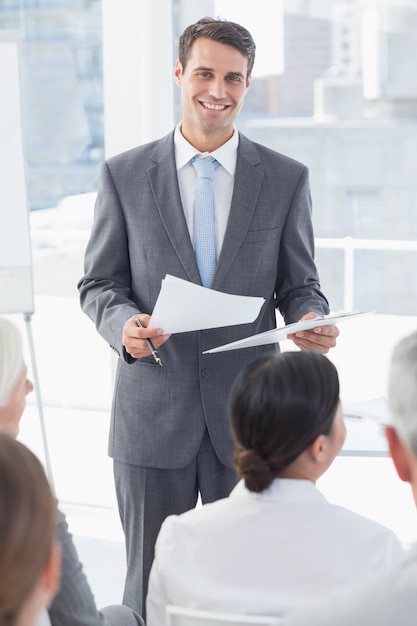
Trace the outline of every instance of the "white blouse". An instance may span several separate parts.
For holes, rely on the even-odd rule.
[[[340,506],[330,504],[311,481],[294,479],[276,479],[270,487],[261,494],[250,493],[241,481],[227,498],[187,512],[179,516],[169,516],[163,523],[155,546],[155,557],[150,576],[147,604],[147,626],[165,626],[165,605],[171,604],[217,611],[281,615],[292,609],[306,606],[328,591],[366,579],[377,573],[386,571],[402,558],[403,550],[398,539],[391,530]]]

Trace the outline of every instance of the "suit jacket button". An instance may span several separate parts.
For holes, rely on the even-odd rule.
[[[211,375],[211,370],[209,369],[203,369],[201,372],[202,377],[205,378],[209,378]]]

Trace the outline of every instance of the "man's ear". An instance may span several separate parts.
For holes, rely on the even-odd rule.
[[[388,425],[383,428],[387,440],[390,453],[392,460],[398,475],[403,482],[410,482],[411,476],[411,470],[409,460],[409,452],[399,437],[394,427]]]
[[[174,74],[177,86],[181,86],[181,79],[183,72],[183,68],[181,62],[178,60],[177,60],[175,65]]]

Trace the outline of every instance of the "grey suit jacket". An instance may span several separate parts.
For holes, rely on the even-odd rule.
[[[104,164],[99,185],[94,224],[85,257],[85,274],[79,283],[81,305],[85,313],[94,321],[99,332],[119,356],[115,385],[109,448],[109,454],[119,461],[148,467],[177,468],[186,466],[196,454],[206,426],[220,460],[231,468],[233,446],[229,427],[227,401],[231,385],[241,367],[267,350],[275,349],[269,346],[205,355],[201,354],[206,349],[275,327],[275,308],[279,308],[287,324],[296,321],[307,312],[328,313],[328,303],[320,289],[313,257],[314,242],[311,220],[311,202],[307,167],[254,142],[240,134],[233,196],[224,241],[212,285],[213,289],[228,293],[264,297],[266,301],[256,321],[251,324],[174,335],[159,349],[164,365],[160,368],[150,356],[133,362],[121,344],[123,327],[129,317],[139,312],[151,314],[164,277],[167,273],[201,285],[200,277],[181,203],[176,171],[173,132],[162,139],[113,157]]]

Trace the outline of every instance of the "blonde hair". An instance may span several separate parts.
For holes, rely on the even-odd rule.
[[[6,318],[0,316],[0,408],[7,404],[9,396],[17,381],[24,363],[21,337],[20,332],[16,326]]]
[[[30,450],[7,434],[0,432],[0,626],[13,626],[47,564],[52,552],[56,537],[56,502],[41,463]]]

